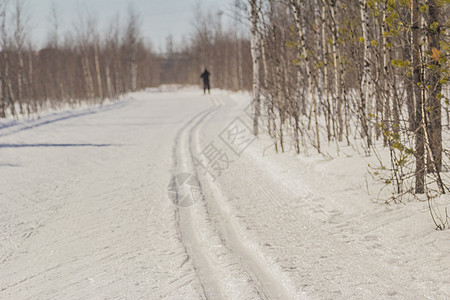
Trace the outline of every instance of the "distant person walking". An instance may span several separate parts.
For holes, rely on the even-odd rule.
[[[202,77],[203,81],[204,94],[206,94],[206,90],[207,88],[209,95],[210,93],[210,83],[209,78],[210,74],[206,68],[205,69],[204,71],[200,76],[201,79]]]

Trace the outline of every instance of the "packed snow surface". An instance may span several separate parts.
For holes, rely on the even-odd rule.
[[[291,151],[276,155],[271,139],[264,133],[255,139],[250,133],[249,95],[213,90],[211,95],[203,95],[196,87],[176,90],[151,90],[132,94],[120,101],[97,107],[48,113],[35,120],[2,120],[0,124],[0,299],[339,299],[450,299],[450,233],[435,231],[425,202],[410,202],[405,205],[380,205],[371,201],[379,189],[367,174],[367,158],[350,148],[341,147],[342,155],[331,160],[310,150],[309,155],[296,155]]]

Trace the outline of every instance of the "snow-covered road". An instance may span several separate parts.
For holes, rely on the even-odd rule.
[[[410,203],[406,206],[373,205],[366,191],[364,176],[367,164],[361,157],[339,158],[329,161],[320,156],[298,157],[292,154],[275,154],[267,135],[256,139],[247,133],[251,122],[245,112],[250,99],[246,95],[217,91],[205,96],[196,89],[188,88],[177,91],[158,93],[149,91],[131,94],[127,99],[101,107],[49,114],[37,120],[20,122],[2,121],[0,129],[0,299],[337,299],[364,299],[387,298],[416,299],[450,299],[450,233],[434,231],[429,221],[425,203]],[[173,204],[186,192],[194,205]],[[179,190],[179,178],[189,178],[189,185],[183,185],[184,191]]]

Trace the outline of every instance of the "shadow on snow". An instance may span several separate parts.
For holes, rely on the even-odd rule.
[[[0,144],[0,148],[22,148],[43,147],[103,147],[118,146],[122,146],[118,144],[98,144],[84,143],[78,144],[70,143],[72,144],[66,143],[59,144],[55,143],[39,143],[35,144]]]
[[[120,108],[125,106],[130,103],[133,98],[127,98],[110,104],[85,111],[76,112],[70,111],[67,116],[66,112],[52,114],[41,119],[36,121],[26,122],[21,122],[13,121],[9,123],[3,124],[0,123],[0,131],[9,128],[20,127],[14,129],[11,131],[3,133],[0,133],[0,137],[12,135],[12,134],[50,124],[57,122],[80,117],[108,111],[111,110]],[[56,117],[53,119],[47,119],[50,117]]]

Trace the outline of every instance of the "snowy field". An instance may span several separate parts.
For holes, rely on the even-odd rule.
[[[245,112],[249,101],[249,95],[213,90],[211,95],[203,95],[196,87],[177,90],[152,90],[132,94],[124,100],[97,107],[47,114],[33,121],[0,121],[0,299],[387,299],[450,299],[450,231],[435,231],[425,202],[411,202],[404,205],[379,205],[372,201],[378,190],[367,175],[367,159],[344,147],[341,153],[351,153],[329,160],[320,155],[298,156],[291,152],[276,155],[269,137],[263,135],[254,140],[248,130],[251,123]],[[173,204],[180,200],[173,178],[184,173],[192,175],[191,194],[193,205]]]

